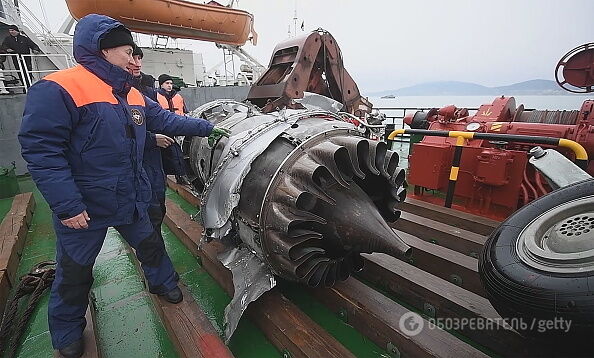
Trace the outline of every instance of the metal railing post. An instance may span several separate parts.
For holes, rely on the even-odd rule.
[[[3,71],[4,70],[0,69],[0,94],[7,94],[9,93],[6,88],[5,85],[4,80],[4,76]]]
[[[58,71],[59,70],[54,68],[48,69],[40,69],[39,58],[44,58],[57,57],[64,58],[66,64],[71,68],[73,64],[68,55],[62,54],[7,54],[2,54],[2,56],[13,59],[16,57],[19,69],[3,69],[0,78],[4,87],[0,86],[0,94],[7,94],[9,89],[23,89],[26,94],[29,88],[33,83],[42,78],[47,74]],[[19,81],[22,85],[8,85],[5,83],[7,74],[16,74],[12,77],[20,76]],[[32,63],[32,69],[29,70],[26,63],[26,58],[30,58]],[[14,67],[14,61],[9,61]],[[35,75],[35,79],[31,77]],[[35,66],[33,68],[33,61]]]
[[[458,136],[456,141],[454,153],[449,179],[448,186],[446,194],[445,207],[451,208],[452,204],[459,171],[460,164],[462,152],[463,147],[465,142],[463,136]]]
[[[30,80],[29,78],[25,78],[25,76],[28,76],[28,73],[26,72],[24,59],[23,60],[22,55],[18,54],[17,57],[17,61],[19,64],[19,71],[21,76],[21,80],[23,87],[25,93],[27,93]]]

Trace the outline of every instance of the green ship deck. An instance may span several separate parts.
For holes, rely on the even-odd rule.
[[[538,346],[497,322],[491,330],[461,329],[457,330],[428,327],[428,321],[437,319],[496,320],[500,318],[485,296],[478,274],[476,254],[497,222],[410,199],[404,202],[402,215],[393,228],[415,251],[407,263],[382,254],[364,255],[365,268],[353,277],[330,288],[309,288],[281,280],[275,288],[250,305],[240,321],[239,327],[226,347],[222,342],[224,308],[230,301],[233,290],[230,274],[215,258],[221,245],[215,242],[197,246],[202,228],[189,217],[197,212],[198,199],[188,189],[169,180],[167,194],[167,216],[162,229],[167,250],[180,276],[185,298],[181,305],[166,304],[147,291],[142,274],[132,251],[115,230],[110,229],[94,268],[95,279],[90,296],[91,335],[98,352],[84,357],[284,357],[416,357],[427,356],[450,357],[474,357],[532,355],[538,354]],[[21,192],[33,192],[36,204],[15,275],[19,278],[39,262],[54,259],[55,241],[49,208],[29,178],[23,176],[19,181]],[[51,346],[47,320],[47,291],[34,312],[17,350],[16,357],[51,357],[55,354]],[[402,321],[412,314],[422,318],[426,328],[415,334],[406,331]],[[6,218],[14,213],[9,198],[0,201],[0,213]],[[0,285],[5,277],[0,266]]]
[[[180,356],[144,284],[142,273],[138,270],[133,253],[115,230],[110,229],[94,268],[94,282],[91,293],[91,307],[93,311],[97,344],[102,357],[176,357]],[[167,249],[181,280],[218,332],[223,332],[223,314],[225,306],[229,303],[230,297],[202,267],[199,259],[194,256],[164,224],[163,233]],[[284,282],[281,286],[282,293],[332,335],[357,357],[386,357],[387,353],[357,331],[294,284]],[[18,268],[17,276],[25,275],[37,262],[55,259],[55,241],[49,208],[28,176],[18,180],[22,192],[30,191],[34,193],[37,204]],[[281,351],[270,342],[263,333],[249,318],[244,316],[228,346],[235,357],[289,357],[289,351]],[[48,329],[47,316],[48,293],[46,292],[34,312],[21,341],[17,356],[25,358],[50,357],[54,354]],[[198,210],[174,192],[168,189],[167,196],[190,215]],[[9,209],[13,199],[2,199],[0,203],[0,213],[4,216]]]

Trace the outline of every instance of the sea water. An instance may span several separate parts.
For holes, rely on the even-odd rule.
[[[392,99],[387,99],[376,97],[368,97],[374,108],[378,109],[388,117],[384,124],[393,123],[398,128],[402,128],[402,118],[407,114],[414,113],[416,108],[440,108],[449,105],[454,105],[460,108],[467,108],[471,110],[470,115],[474,114],[473,109],[478,109],[481,105],[492,103],[496,96],[403,96]],[[594,99],[594,92],[591,96],[583,95],[567,95],[515,96],[516,106],[523,104],[525,109],[548,110],[579,110],[583,102],[588,99]]]
[[[392,99],[384,99],[377,97],[369,97],[375,108],[390,107],[426,107],[430,108],[434,107],[439,108],[448,105],[453,105],[464,108],[477,108],[484,104],[488,104],[492,103],[496,96],[402,96]],[[552,110],[578,110],[585,99],[594,99],[594,92],[590,96],[586,95],[544,95],[536,96],[532,95],[518,96],[514,96],[517,106],[524,104],[525,109]]]

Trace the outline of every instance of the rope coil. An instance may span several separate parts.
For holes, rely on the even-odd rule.
[[[11,358],[15,356],[15,353],[30,317],[34,310],[39,300],[46,289],[51,286],[55,277],[55,261],[44,261],[34,266],[29,273],[21,277],[13,298],[7,303],[5,312],[0,327],[0,355],[6,350],[6,357]],[[22,312],[21,317],[17,319],[20,302],[25,301],[27,295],[29,298],[26,307]],[[14,322],[17,322],[15,326]]]

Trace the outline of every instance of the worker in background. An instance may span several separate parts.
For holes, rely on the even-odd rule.
[[[166,74],[161,74],[158,78],[159,85],[160,87],[157,92],[157,99],[160,105],[165,109],[180,115],[183,115],[188,112],[184,103],[183,97],[173,89],[173,82],[172,77]]]
[[[160,105],[165,109],[180,115],[188,113],[183,97],[173,88],[174,86],[172,77],[166,74],[161,74],[158,78],[160,88],[157,91],[157,99]],[[166,150],[161,151],[163,156],[163,163],[166,175],[175,175],[176,183],[186,185],[190,184],[186,171],[185,164],[183,160],[183,154],[180,147],[177,143]]]
[[[142,50],[139,46],[135,45],[133,51],[133,64],[129,69],[135,80],[134,83],[134,87],[136,88],[143,94],[152,100],[156,102],[157,100],[157,94],[156,90],[154,86],[155,81],[153,76],[146,74],[141,71],[142,66],[142,62],[144,55]]]
[[[183,164],[183,154],[178,144],[169,136],[147,130],[146,135],[144,154],[143,166],[151,184],[152,194],[151,202],[148,208],[148,212],[149,218],[160,240],[163,241],[161,229],[162,223],[166,212],[165,199],[166,181],[163,166],[162,152],[168,161],[172,160],[171,157],[177,154],[176,159]],[[135,46],[132,54],[134,63],[130,65],[129,71],[133,76],[135,80],[134,87],[146,96],[155,101],[156,101],[156,90],[147,83],[143,83],[143,79],[147,76],[153,77],[142,73],[142,69],[143,51],[139,46]],[[181,173],[174,172],[169,174],[184,175],[185,171]]]
[[[76,26],[73,41],[73,50],[78,66],[50,74],[31,87],[28,93],[19,135],[23,158],[27,161],[29,172],[53,212],[53,222],[56,235],[56,274],[51,290],[48,308],[49,328],[53,345],[65,358],[80,357],[84,351],[83,334],[89,292],[93,282],[92,268],[103,243],[108,227],[113,226],[134,249],[143,269],[150,291],[173,303],[181,302],[182,296],[172,263],[149,219],[147,209],[152,197],[150,184],[142,164],[147,130],[182,135],[208,136],[217,140],[222,136],[228,136],[229,132],[215,127],[205,120],[180,116],[165,110],[131,86],[133,79],[127,68],[132,64],[133,41],[130,31],[120,23],[107,16],[92,14],[81,19]]]
[[[9,35],[5,38],[0,47],[2,50],[9,54],[28,55],[33,51],[35,53],[41,53],[40,48],[28,37],[21,34],[18,27],[15,25],[9,25],[8,28]],[[30,71],[32,71],[32,64],[31,57],[29,56],[22,57],[26,65],[28,71],[24,79],[20,72],[21,68],[21,62],[19,58],[21,56],[11,56],[15,70],[19,71],[18,75],[23,86],[30,87],[32,78]]]

